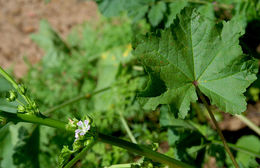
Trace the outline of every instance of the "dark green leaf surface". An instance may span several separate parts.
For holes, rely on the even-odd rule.
[[[161,31],[159,35],[151,34],[139,40],[139,42],[135,51],[135,55],[139,58],[143,65],[150,68],[159,75],[167,87],[167,91],[156,97],[150,98],[145,107],[155,108],[160,104],[172,104],[179,110],[179,117],[184,118],[190,108],[190,103],[194,102],[198,99],[195,85],[210,99],[212,104],[217,105],[220,109],[233,114],[239,114],[246,109],[246,102],[243,94],[248,86],[256,79],[255,73],[257,72],[257,62],[248,58],[243,55],[238,39],[244,32],[244,25],[235,18],[229,22],[225,22],[220,26],[216,26],[214,22],[203,17],[195,10],[186,7],[181,13],[175,21],[171,28]]]

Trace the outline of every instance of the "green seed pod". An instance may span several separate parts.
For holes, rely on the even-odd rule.
[[[16,100],[18,95],[17,94],[14,90],[10,90],[7,95],[7,96],[6,100],[10,102],[12,102]]]
[[[20,105],[18,105],[17,110],[19,112],[23,113],[27,110],[26,109],[24,106]]]
[[[152,143],[152,150],[156,151],[159,147],[159,144],[157,143]]]
[[[6,118],[2,117],[0,117],[0,123],[1,125],[5,125],[7,122]]]
[[[23,85],[19,85],[18,89],[21,94],[25,95],[27,90],[27,88]]]
[[[32,100],[32,105],[31,103],[32,109],[37,109],[38,107],[35,101]]]

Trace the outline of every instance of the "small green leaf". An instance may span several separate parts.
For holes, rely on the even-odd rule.
[[[256,79],[256,75],[258,68],[257,61],[243,55],[242,49],[239,45],[239,38],[244,32],[244,24],[241,23],[240,20],[235,18],[228,22],[223,22],[223,26],[216,26],[214,22],[203,17],[195,9],[185,8],[181,13],[171,27],[160,32],[160,34],[150,34],[146,37],[139,39],[135,54],[144,66],[148,67],[158,74],[160,78],[166,85],[167,91],[156,97],[151,97],[145,106],[154,109],[160,104],[171,104],[177,108],[179,117],[184,118],[190,108],[190,103],[195,102],[198,98],[196,92],[196,86],[210,99],[212,105],[216,105],[222,110],[232,114],[239,114],[246,110],[246,103],[244,93],[249,85]]]
[[[193,127],[188,121],[188,120],[175,119],[175,117],[171,114],[173,113],[170,113],[167,106],[165,105],[160,108],[160,125],[163,127],[170,127],[183,128],[191,130],[195,130],[197,129]]]
[[[156,26],[162,21],[164,14],[164,13],[166,10],[166,6],[165,2],[159,1],[161,2],[159,2],[151,7],[151,9],[148,14],[148,16],[149,20],[152,25],[153,26],[155,27]]]
[[[32,40],[35,42],[46,51],[53,50],[61,51],[64,52],[68,52],[69,50],[68,46],[66,44],[58,34],[58,33],[53,30],[49,23],[45,20],[41,20],[40,25],[40,27],[39,32],[31,35]]]
[[[17,108],[18,104],[17,102],[9,102],[5,97],[7,92],[11,90],[12,89],[13,89],[10,83],[6,80],[0,76],[0,87],[1,85],[0,90],[0,112],[1,110],[7,112],[15,113],[17,112]]]
[[[202,15],[207,18],[214,20],[215,19],[214,8],[213,4],[212,3],[208,3],[208,4],[203,5],[198,8],[198,12],[202,14],[200,15]]]
[[[125,5],[127,12],[128,10],[128,14],[133,20],[133,22],[139,21],[139,20],[144,18],[146,13],[147,13],[149,8],[149,4],[154,3],[154,0],[129,0],[131,1],[127,1],[127,3]]]
[[[107,16],[108,17],[116,16],[120,14],[125,8],[125,5],[127,1],[125,0],[97,0],[97,2],[99,5],[99,9],[103,15]]]
[[[169,5],[170,13],[167,17],[166,27],[168,28],[173,22],[177,15],[184,7],[188,5],[188,1],[186,0],[181,0],[183,1],[178,1],[170,3]]]
[[[247,135],[249,136],[244,136],[239,139],[236,144],[237,146],[242,147],[255,152],[260,154],[260,142],[259,138],[253,135]],[[249,155],[242,152],[238,152],[236,158],[240,164],[241,163],[244,167],[257,167],[258,165],[258,164],[255,159],[255,158]]]
[[[67,145],[63,146],[63,147],[58,159],[59,167],[62,167],[68,162],[71,157],[71,156],[74,152],[72,149],[71,151]]]

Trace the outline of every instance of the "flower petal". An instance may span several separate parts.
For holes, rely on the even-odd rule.
[[[82,121],[80,121],[76,124],[80,127],[83,127],[83,125]]]
[[[81,137],[82,136],[85,135],[85,134],[84,130],[83,132],[80,132]]]
[[[89,120],[85,120],[84,123],[86,127],[89,123]]]
[[[90,130],[90,125],[88,125],[86,129],[87,131]]]

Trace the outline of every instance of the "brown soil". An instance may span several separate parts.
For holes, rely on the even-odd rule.
[[[223,119],[219,124],[220,128],[223,130],[233,131],[237,131],[245,127],[247,127],[246,124],[241,121],[241,120],[234,116],[226,113],[223,113]],[[246,113],[246,117],[254,123],[255,125],[260,126],[260,102],[257,102],[255,105],[249,104],[248,105],[247,111],[244,113]]]
[[[40,19],[45,19],[49,21],[55,30],[59,32],[64,38],[73,26],[84,22],[93,19],[97,19],[97,7],[95,3],[90,1],[74,0],[52,0],[48,3],[44,3],[44,0],[12,0],[8,1],[4,0],[0,0],[0,8],[1,6],[0,15],[0,66],[6,68],[13,67],[15,75],[19,78],[25,74],[27,69],[22,57],[26,56],[30,62],[35,63],[42,57],[43,53],[32,41],[30,38],[30,34],[36,32],[38,29]]]

